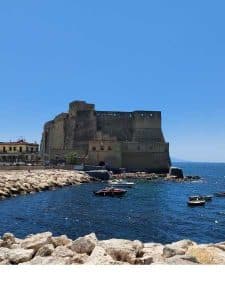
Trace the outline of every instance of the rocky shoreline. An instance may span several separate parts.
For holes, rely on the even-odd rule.
[[[138,172],[131,172],[133,173],[129,173],[113,174],[112,177],[114,179],[129,179],[146,180],[150,181],[151,180],[155,180],[162,179],[166,181],[173,181],[177,182],[192,181],[201,180],[201,177],[197,175],[192,175],[184,176],[184,178],[178,178],[175,176],[171,176],[168,174],[158,174],[154,173]]]
[[[94,232],[83,237],[73,240],[64,235],[54,237],[50,231],[38,234],[30,235],[23,239],[16,238],[12,233],[5,233],[0,240],[0,265],[78,265],[82,264],[87,265],[154,265],[158,264],[179,265],[216,264],[225,264],[225,242],[213,244],[197,244],[190,240],[183,240],[165,245],[157,243],[143,243],[137,240],[133,241],[129,240],[120,239],[98,240]]]
[[[0,199],[2,199],[19,195],[28,194],[48,190],[75,184],[90,182],[91,178],[84,172],[72,171],[55,169],[51,170],[46,170],[42,170],[22,171],[8,171],[0,172]]]

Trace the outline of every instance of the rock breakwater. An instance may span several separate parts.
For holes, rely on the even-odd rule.
[[[50,265],[54,264],[59,265],[77,264],[92,265],[143,265],[166,264],[184,265],[187,264],[191,265],[202,264],[225,264],[225,242],[214,244],[204,244],[199,245],[190,240],[183,240],[165,245],[157,243],[143,243],[137,240],[134,241],[121,239],[98,240],[94,232],[83,237],[73,240],[64,235],[54,237],[50,231],[38,234],[30,235],[23,239],[16,238],[12,233],[5,233],[0,240],[0,265],[7,265],[23,264],[34,265]]]
[[[187,181],[192,181],[201,180],[201,177],[197,175],[192,175],[184,176],[184,178],[177,178],[176,176],[172,176],[168,174],[160,174],[141,172],[134,172],[130,173],[126,173],[116,174],[112,175],[112,178],[115,179],[128,179],[147,180],[157,180],[162,179],[168,181],[182,182]]]
[[[53,169],[55,170],[44,170],[22,171],[8,171],[0,172],[0,199],[14,196],[23,194],[27,194],[52,189],[59,187],[63,187],[69,185],[84,183],[90,181],[90,177],[86,173],[82,172],[62,170]]]

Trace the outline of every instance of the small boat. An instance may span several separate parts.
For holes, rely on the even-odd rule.
[[[225,197],[225,192],[218,192],[213,194],[217,197]]]
[[[203,200],[208,201],[212,200],[213,196],[211,195],[203,195],[201,196]]]
[[[206,200],[203,199],[202,196],[190,196],[188,202],[186,203],[190,206],[201,206],[205,205]]]
[[[113,188],[115,187],[110,187],[108,188],[104,188],[98,191],[94,191],[93,193],[97,196],[112,196],[110,197],[117,196],[122,196],[128,191],[124,189]]]
[[[194,195],[196,196],[191,196],[190,195],[189,200],[203,200],[208,201],[212,200],[213,196],[211,195]]]
[[[202,200],[202,196],[200,195],[193,195],[195,196],[191,196],[190,195],[189,200]]]
[[[205,202],[207,201],[203,200],[188,200],[187,204],[190,206],[201,206],[205,205]]]
[[[134,182],[130,182],[125,180],[119,179],[112,179],[114,180],[110,180],[109,179],[108,184],[112,186],[125,187],[132,187],[136,184]]]

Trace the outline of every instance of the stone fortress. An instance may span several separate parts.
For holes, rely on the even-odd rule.
[[[168,172],[170,166],[169,145],[164,138],[161,126],[161,111],[138,111],[128,112],[106,111],[96,111],[94,104],[89,104],[84,101],[72,101],[69,106],[69,112],[60,114],[50,121],[45,124],[41,144],[41,151],[42,155],[45,160],[63,160],[70,152],[76,152],[79,158],[79,163],[95,165],[104,164],[111,168],[125,168],[130,171],[141,171],[160,172],[164,173]]]

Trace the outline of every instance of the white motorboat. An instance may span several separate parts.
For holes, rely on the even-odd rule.
[[[134,182],[130,182],[125,180],[119,179],[112,179],[114,180],[109,180],[108,183],[110,186],[125,187],[132,187],[136,184]]]

